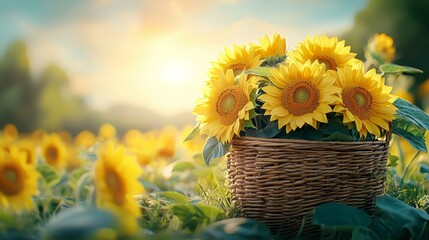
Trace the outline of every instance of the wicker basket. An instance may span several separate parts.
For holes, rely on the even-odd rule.
[[[227,156],[227,165],[231,191],[234,199],[245,216],[262,221],[271,229],[272,233],[284,236],[294,236],[299,230],[303,222],[311,223],[312,210],[323,202],[336,202],[348,204],[362,209],[372,215],[375,210],[375,198],[383,194],[387,159],[389,146],[387,141],[361,142],[328,142],[316,141],[241,137],[232,140],[232,147],[230,152]],[[316,227],[306,223],[304,228],[300,231],[303,235],[314,234],[319,231]]]

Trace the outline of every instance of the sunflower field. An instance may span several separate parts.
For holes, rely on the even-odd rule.
[[[46,240],[85,239],[283,239],[260,221],[246,217],[233,199],[229,186],[225,155],[229,150],[231,140],[244,132],[257,137],[316,137],[331,141],[377,141],[393,131],[388,159],[385,189],[386,194],[376,199],[377,214],[370,215],[360,209],[343,204],[330,202],[319,205],[312,213],[311,222],[302,221],[302,227],[309,224],[320,227],[323,239],[429,239],[429,154],[428,114],[413,105],[408,85],[400,84],[411,74],[420,73],[418,69],[392,64],[395,53],[392,39],[384,34],[377,34],[368,43],[365,63],[357,61],[343,41],[325,36],[308,38],[299,45],[301,50],[292,51],[287,57],[293,60],[287,63],[285,39],[276,34],[271,40],[266,36],[257,44],[244,45],[226,49],[209,73],[211,77],[203,91],[204,97],[198,101],[194,110],[198,124],[181,128],[170,126],[145,132],[132,128],[120,136],[114,126],[107,123],[100,126],[98,132],[83,130],[74,135],[66,131],[49,132],[39,129],[29,133],[20,132],[12,123],[2,126],[0,137],[0,239],[42,239]],[[422,99],[428,99],[427,85],[421,89]],[[258,84],[262,86],[260,95],[254,90]],[[328,119],[334,121],[335,128],[328,126]],[[379,70],[386,74],[386,86]],[[396,113],[397,108],[403,110],[402,115]],[[310,62],[312,54],[319,57]],[[303,237],[297,232],[296,239]],[[340,86],[334,86],[337,79]],[[257,129],[265,123],[264,129]],[[316,130],[324,130],[320,135]]]

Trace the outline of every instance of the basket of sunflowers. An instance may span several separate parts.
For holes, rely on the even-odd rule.
[[[229,184],[233,198],[246,217],[255,218],[267,224],[273,233],[289,236],[298,232],[302,234],[318,232],[313,225],[303,227],[303,222],[311,222],[311,215],[314,208],[325,202],[337,202],[352,205],[373,214],[375,199],[384,193],[384,185],[390,138],[392,133],[402,136],[420,150],[425,150],[423,134],[429,127],[428,116],[414,105],[391,94],[392,87],[386,85],[384,75],[397,75],[403,72],[420,72],[416,69],[390,64],[367,70],[371,66],[378,67],[373,57],[370,64],[361,62],[344,42],[325,36],[316,36],[299,43],[295,49],[287,53],[285,39],[276,34],[271,41],[267,36],[260,40],[260,44],[237,46],[226,50],[210,70],[210,78],[203,89],[204,97],[199,99],[194,110],[198,124],[188,138],[200,134],[206,134],[208,138],[202,154],[208,165],[211,159],[226,155]],[[367,48],[375,57],[376,50]]]

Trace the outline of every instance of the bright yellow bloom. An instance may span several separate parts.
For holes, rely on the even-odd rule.
[[[195,107],[193,112],[197,115],[197,120],[200,124],[201,133],[210,136],[214,136],[223,143],[226,143],[231,141],[234,135],[239,135],[241,130],[243,129],[243,124],[245,120],[249,120],[250,116],[249,112],[255,108],[250,97],[251,92],[256,86],[257,77],[248,78],[247,74],[241,74],[237,84],[234,83],[234,72],[230,69],[225,74],[219,71],[219,81],[212,81],[211,85],[206,86],[205,96],[197,102],[197,106]]]
[[[389,123],[395,119],[395,114],[397,109],[392,103],[398,98],[390,93],[392,88],[384,84],[384,78],[373,69],[365,73],[360,65],[355,67],[348,67],[338,70],[336,76],[337,79],[336,84],[341,88],[340,99],[341,101],[335,106],[334,111],[343,114],[343,123],[349,123],[354,122],[358,131],[362,137],[366,137],[369,132],[377,137],[381,137],[381,130],[390,131]]]
[[[382,33],[383,34],[375,34],[368,44],[368,49],[367,49],[371,55],[371,57],[376,59],[380,64],[382,63],[389,62],[393,61],[395,58],[396,50],[394,46],[394,42],[392,38],[386,34]]]
[[[25,152],[26,154],[26,163],[35,166],[37,163],[37,159],[36,150],[37,146],[35,142],[27,139],[26,139],[17,143],[17,146],[19,150]]]
[[[116,137],[116,130],[114,126],[110,124],[106,123],[99,128],[99,136],[104,140],[110,139]]]
[[[26,156],[25,152],[22,152],[17,149],[12,147],[10,153],[0,149],[0,205],[5,208],[10,209],[15,212],[19,212],[32,209],[34,205],[32,197],[38,193],[37,183],[38,175],[34,165],[27,164]]]
[[[260,43],[259,45],[253,44],[251,44],[251,49],[253,49],[257,55],[260,55],[260,57],[265,59],[271,57],[285,56],[286,54],[286,42],[285,38],[283,38],[278,34],[274,34],[272,42],[270,40],[268,36],[266,35],[259,41]]]
[[[395,95],[414,104],[414,97],[410,92],[400,89],[399,89],[395,91],[394,94]]]
[[[168,126],[163,128],[159,135],[158,140],[158,156],[166,158],[170,158],[174,156],[176,152],[176,145],[177,139],[176,141],[177,135],[177,129],[173,126]]]
[[[101,208],[107,209],[117,215],[121,220],[128,233],[135,233],[137,226],[136,219],[141,216],[141,211],[135,199],[135,196],[144,192],[143,186],[139,183],[138,179],[142,172],[141,168],[133,157],[125,153],[125,148],[121,146],[116,146],[111,142],[109,142],[100,149],[99,158],[95,164],[95,182],[97,198],[97,206]]]
[[[92,132],[85,130],[83,131],[81,131],[75,138],[75,145],[86,149],[92,146],[96,142],[96,138],[94,134]]]
[[[67,165],[67,159],[69,155],[67,148],[62,140],[59,135],[55,134],[47,135],[46,134],[44,138],[42,143],[41,152],[42,156],[46,163],[58,171],[60,171],[64,170]]]
[[[123,141],[126,146],[131,147],[140,145],[140,143],[142,140],[143,136],[141,132],[139,130],[135,129],[130,129],[124,134]]]
[[[335,95],[339,93],[339,88],[334,86],[335,78],[328,74],[325,74],[325,65],[317,62],[312,63],[308,61],[304,64],[292,62],[288,66],[284,65],[280,65],[279,69],[271,69],[272,76],[268,77],[274,85],[264,87],[263,89],[266,93],[259,97],[264,103],[262,108],[266,110],[265,115],[270,115],[270,121],[278,120],[278,125],[279,129],[285,126],[287,133],[298,128],[302,128],[306,124],[310,125],[315,128],[318,128],[318,122],[328,122],[326,114],[332,111],[330,105],[335,103],[336,99]]]
[[[306,40],[300,43],[297,48],[289,53],[289,60],[292,61],[298,62],[303,64],[309,60],[313,62],[317,60],[320,64],[321,63],[325,64],[327,70],[331,70],[335,71],[339,68],[342,68],[346,66],[355,64],[360,61],[354,58],[357,55],[354,53],[350,53],[350,46],[345,46],[345,41],[338,41],[337,37],[332,38],[328,38],[325,34],[321,36],[315,36],[311,40],[308,36]]]
[[[245,45],[241,46],[234,45],[233,49],[225,48],[224,53],[219,57],[218,61],[212,64],[212,68],[210,71],[210,80],[219,79],[219,71],[221,71],[225,74],[228,69],[231,69],[236,77],[238,75],[244,70],[248,70],[260,66],[264,60],[261,60],[259,55],[255,54],[254,50],[249,50]]]
[[[6,124],[3,129],[3,136],[6,138],[14,140],[15,139],[18,137],[18,131],[15,125],[11,124]]]

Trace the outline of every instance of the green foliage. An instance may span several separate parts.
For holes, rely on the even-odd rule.
[[[177,217],[179,218],[182,223],[183,228],[188,229],[194,231],[199,227],[203,227],[216,221],[220,219],[222,212],[219,208],[212,206],[197,204],[196,205],[188,203],[189,204],[176,204],[172,206],[172,210]]]
[[[398,65],[394,64],[384,64],[379,67],[383,74],[393,74],[412,73],[423,73],[423,71],[419,69],[411,67]]]
[[[192,130],[184,140],[183,142],[185,142],[193,139],[199,135],[200,133],[199,122]]]
[[[203,151],[203,158],[206,164],[209,165],[211,160],[213,159],[222,157],[226,155],[230,148],[230,144],[223,144],[215,138],[217,137],[212,137],[208,138],[205,144]]]
[[[265,77],[271,76],[271,71],[269,70],[273,68],[270,67],[257,67],[250,69],[245,72],[248,74],[254,75],[258,76]]]
[[[346,205],[335,203],[329,203],[321,205],[315,209],[313,217],[313,224],[321,226],[323,230],[333,233],[348,233],[351,239],[429,239],[429,229],[427,226],[429,223],[429,215],[424,211],[411,207],[395,198],[388,195],[377,199],[376,204],[380,212],[375,216],[371,218],[368,214],[361,210]]]
[[[396,114],[396,118],[393,122],[393,133],[394,133],[403,137],[414,147],[418,150],[427,152],[424,136],[425,131],[429,130],[429,115],[424,112],[419,108],[408,102],[400,98],[399,98],[393,103],[398,109]]]
[[[210,239],[238,240],[246,240],[250,239],[255,240],[266,240],[273,239],[267,226],[258,221],[253,219],[241,218],[233,218],[229,219],[226,219],[212,224],[205,228],[201,235],[201,239],[209,240]]]
[[[47,224],[43,235],[45,240],[54,240],[61,239],[65,240],[84,239],[94,239],[94,235],[97,235],[97,231],[109,229],[116,231],[120,230],[118,219],[114,216],[109,211],[96,209],[97,208],[89,208],[77,207],[65,210],[50,219],[50,220]]]

